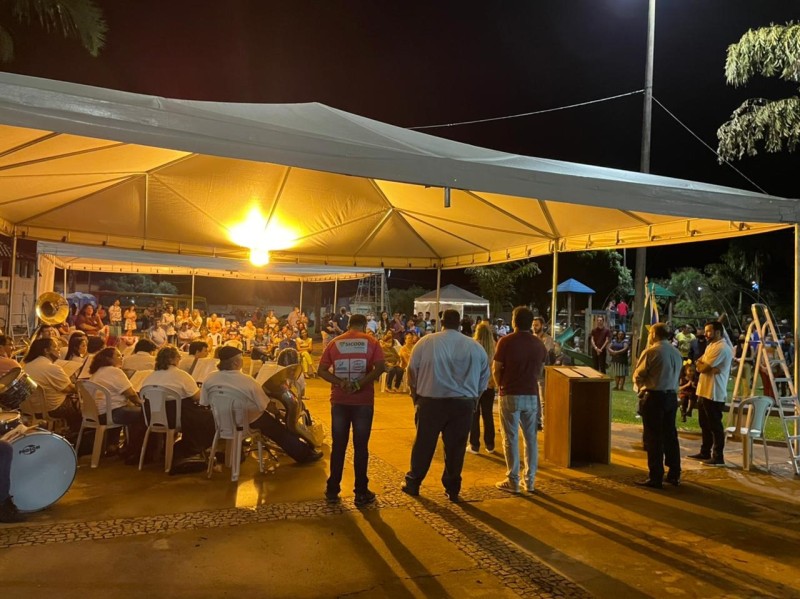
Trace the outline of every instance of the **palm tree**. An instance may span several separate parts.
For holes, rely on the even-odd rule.
[[[0,62],[7,63],[14,59],[14,46],[11,24],[29,26],[36,23],[48,33],[61,33],[66,39],[76,39],[91,55],[96,57],[104,46],[106,33],[108,29],[101,10],[92,0],[0,0]]]

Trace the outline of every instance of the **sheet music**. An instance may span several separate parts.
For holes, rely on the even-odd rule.
[[[132,388],[138,393],[141,389],[144,381],[154,370],[138,370],[131,376],[130,380]]]
[[[59,366],[64,370],[68,377],[72,377],[75,373],[82,365],[84,361],[75,361],[71,360],[69,361],[60,359],[55,362]]]

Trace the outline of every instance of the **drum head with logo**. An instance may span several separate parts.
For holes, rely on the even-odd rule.
[[[74,479],[77,468],[77,459],[74,449],[64,438],[46,431],[33,430],[12,442],[13,456],[11,466],[11,486],[10,493],[16,506],[23,512],[30,512],[44,509],[59,500],[69,489]]]

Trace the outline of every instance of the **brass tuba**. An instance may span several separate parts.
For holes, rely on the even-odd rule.
[[[35,307],[36,315],[43,324],[52,326],[62,324],[66,319],[69,313],[69,303],[64,297],[57,293],[53,292],[47,292],[38,297]]]

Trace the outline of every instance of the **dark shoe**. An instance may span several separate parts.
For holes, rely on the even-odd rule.
[[[703,464],[711,466],[725,466],[725,462],[723,458],[710,458],[706,460],[703,460]]]
[[[682,413],[681,416],[681,422],[683,423],[687,422],[687,417],[686,413]]]
[[[699,453],[687,456],[687,458],[696,460],[700,460],[702,461],[707,460],[711,458],[711,456],[706,454],[700,453]]]
[[[10,495],[6,500],[0,503],[0,522],[5,523],[16,523],[24,521],[24,516],[18,510]]]
[[[671,476],[667,476],[665,480],[668,484],[675,486],[680,486],[681,482],[681,480],[679,476],[675,477]]]
[[[315,462],[319,460],[324,456],[323,452],[314,450],[309,456],[303,463],[311,463]]]
[[[451,491],[445,490],[445,494],[448,499],[452,502],[455,503],[459,503],[461,500],[460,495],[459,497],[459,492],[455,491]]]
[[[341,500],[338,492],[335,493],[331,491],[325,491],[325,498],[328,504],[338,504]]]
[[[639,481],[635,481],[635,485],[645,487],[656,489],[663,489],[663,484],[648,478],[644,480]]]
[[[406,494],[410,496],[415,497],[419,496],[419,487],[415,487],[406,483],[401,486],[401,491]]]
[[[356,493],[354,502],[356,507],[363,507],[373,503],[376,501],[376,494],[368,490],[363,493]]]

